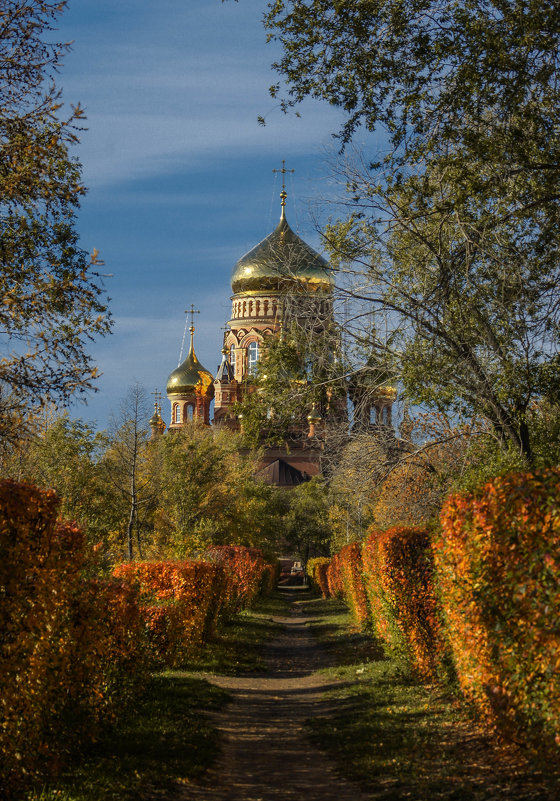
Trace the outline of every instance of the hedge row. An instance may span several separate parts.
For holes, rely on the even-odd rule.
[[[45,781],[56,775],[74,748],[97,737],[102,728],[132,707],[132,703],[146,687],[150,671],[157,665],[175,665],[185,660],[196,647],[214,632],[221,618],[252,602],[261,588],[269,588],[275,572],[256,549],[241,548],[217,549],[204,561],[135,563],[118,566],[110,580],[96,578],[96,560],[78,527],[56,521],[58,502],[53,492],[2,480],[0,494],[0,798],[11,798],[36,778]]]
[[[190,560],[155,562],[135,562],[118,565],[113,574],[128,583],[139,595],[140,610],[146,628],[150,651],[157,664],[174,667],[184,663],[200,645],[215,633],[221,621],[241,610],[250,607],[259,595],[270,591],[274,585],[275,572],[273,567],[265,561],[260,549],[240,546],[214,546],[205,555],[205,560]]]
[[[513,474],[494,480],[475,492],[452,496],[447,501],[441,515],[441,535],[434,540],[434,551],[446,628],[460,685],[464,694],[505,733],[560,746],[560,492],[560,468],[535,473]]]
[[[459,493],[448,498],[442,511],[440,531],[432,537],[425,529],[396,527],[383,532],[372,530],[361,546],[347,546],[334,556],[326,569],[329,595],[344,597],[358,623],[370,629],[395,652],[406,656],[416,674],[431,680],[450,659],[463,695],[502,733],[529,743],[548,744],[555,752],[560,744],[560,571],[560,468],[498,477],[472,493]],[[361,590],[366,598],[365,613]]]
[[[329,596],[327,573],[330,562],[330,559],[326,557],[318,557],[309,559],[306,566],[306,570],[310,585],[316,592],[320,592],[324,598]]]
[[[145,683],[148,665],[143,645],[143,628],[136,597],[129,587],[117,581],[97,581],[87,576],[91,558],[82,534],[75,526],[56,522],[58,502],[54,493],[2,480],[0,489],[0,797],[7,797],[33,777],[53,775],[67,758],[72,744],[94,738],[102,726],[113,720]]]

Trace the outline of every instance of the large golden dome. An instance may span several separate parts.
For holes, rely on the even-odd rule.
[[[309,291],[323,290],[330,291],[334,283],[331,271],[326,260],[315,251],[293,232],[283,214],[275,230],[238,261],[233,268],[231,279],[233,293],[280,290],[289,282],[295,281]]]
[[[191,337],[190,348],[186,359],[171,373],[168,379],[166,391],[168,396],[188,394],[199,392],[206,397],[213,398],[214,392],[213,375],[202,366],[195,353],[193,344],[194,326],[190,328]]]

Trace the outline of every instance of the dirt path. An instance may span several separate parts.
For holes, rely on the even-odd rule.
[[[267,648],[265,658],[268,669],[264,675],[238,677],[206,676],[211,682],[230,691],[234,701],[215,717],[215,726],[224,733],[224,752],[203,786],[186,786],[176,801],[277,801],[365,801],[366,796],[354,785],[336,775],[327,757],[313,747],[304,735],[304,722],[322,710],[321,696],[333,684],[328,678],[314,671],[329,665],[327,656],[306,625],[311,618],[305,617],[294,603],[287,618],[273,618],[284,627],[282,632]],[[292,602],[303,595],[296,591],[286,597]]]

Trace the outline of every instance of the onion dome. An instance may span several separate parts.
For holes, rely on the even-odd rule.
[[[233,269],[231,277],[231,285],[234,293],[272,291],[286,286],[286,282],[297,282],[308,291],[331,291],[334,283],[328,262],[292,231],[287,221],[282,207],[281,219],[276,229],[250,251],[238,260]]]
[[[190,331],[191,337],[190,348],[187,357],[170,375],[168,379],[166,391],[168,396],[199,393],[211,399],[214,394],[213,376],[209,371],[205,369],[199,361],[195,353],[193,341],[194,337],[194,326],[191,326]]]

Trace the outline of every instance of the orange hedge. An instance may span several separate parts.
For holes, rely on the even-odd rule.
[[[327,580],[329,595],[336,598],[343,598],[344,592],[344,588],[342,578],[342,569],[341,560],[339,554],[334,554],[331,559],[329,564],[327,567]]]
[[[434,676],[444,656],[445,646],[438,611],[438,605],[434,588],[434,563],[429,532],[421,528],[395,527],[383,532],[372,531],[363,546],[364,577],[374,632],[397,652],[404,654],[416,673],[425,678]]]
[[[327,598],[330,594],[329,591],[327,573],[330,562],[330,559],[325,557],[317,557],[308,560],[306,568],[307,568],[307,574],[314,590],[321,592],[323,598]]]
[[[143,686],[146,666],[141,625],[135,596],[125,588],[87,578],[86,569],[91,567],[91,555],[80,530],[71,524],[56,524],[58,503],[54,492],[3,480],[0,484],[0,716],[0,796],[7,798],[34,777],[45,779],[54,775],[81,740],[94,738],[102,724],[114,719],[123,708],[121,692],[132,696]]]
[[[349,607],[355,622],[362,627],[366,625],[368,618],[367,600],[362,576],[363,568],[360,542],[354,542],[343,547],[339,553],[340,567],[340,572],[344,598]]]
[[[560,608],[560,468],[529,473],[520,473],[494,479],[475,492],[454,495],[447,500],[441,515],[442,533],[435,543],[435,558],[447,629],[459,682],[465,696],[474,703],[505,732],[560,745],[560,631],[557,614]]]
[[[235,545],[225,545],[211,547],[206,554],[209,558],[226,568],[229,583],[228,594],[228,612],[234,613],[251,606],[259,595],[264,592],[269,592],[273,587],[276,574],[276,569],[265,561],[262,551],[258,548]]]
[[[136,587],[140,596],[141,611],[144,617],[152,652],[158,661],[169,666],[178,666],[215,631],[220,613],[227,599],[228,582],[225,569],[219,564],[196,560],[135,562],[117,565],[113,575]]]

